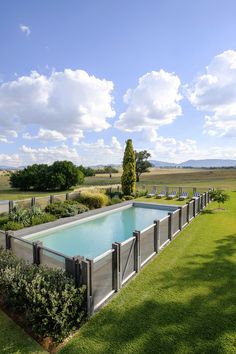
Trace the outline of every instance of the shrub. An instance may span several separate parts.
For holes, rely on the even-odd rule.
[[[143,197],[147,195],[148,191],[149,190],[139,190],[141,191],[136,191],[135,196],[136,198],[141,197]]]
[[[15,222],[16,223],[20,223],[24,225],[25,226],[29,226],[31,222],[31,216],[29,210],[30,209],[25,209],[18,207],[14,207],[12,211],[10,212],[9,217],[9,221]]]
[[[110,205],[118,204],[118,203],[122,202],[122,199],[114,197],[110,199],[109,204]]]
[[[2,229],[6,223],[7,223],[9,219],[8,220],[8,216],[1,216],[0,219],[0,229]]]
[[[45,211],[59,218],[62,217],[67,217],[72,216],[88,211],[88,207],[76,201],[67,201],[63,202],[58,202],[48,205],[45,209]]]
[[[37,225],[49,222],[55,221],[57,218],[53,215],[48,213],[44,213],[44,214],[37,216],[32,217],[31,224],[31,226]]]
[[[109,188],[108,190],[107,188],[106,193],[110,198],[120,198],[120,200],[123,196],[124,195],[122,191],[115,191],[111,190],[111,192]]]
[[[3,230],[7,230],[5,231],[9,230],[16,231],[21,229],[25,227],[25,225],[21,222],[12,221],[8,221],[7,223],[3,225]]]
[[[134,196],[130,195],[127,195],[122,198],[122,199],[127,201],[130,200],[134,199]]]
[[[22,260],[18,260],[11,252],[0,249],[0,294],[5,305],[9,306],[25,318],[28,324],[38,336],[45,337],[51,337],[58,342],[64,338],[80,324],[85,314],[84,307],[84,297],[85,287],[77,288],[75,287],[73,279],[60,269],[51,269],[45,266],[39,266],[27,264]]]
[[[230,199],[230,196],[226,193],[225,193],[221,190],[212,190],[214,191],[210,191],[210,198],[214,201],[218,202],[218,206],[220,209],[221,204],[223,204]]]
[[[84,204],[90,208],[88,209],[94,209],[102,207],[109,204],[109,199],[107,195],[103,193],[99,192],[95,192],[83,191],[79,194],[78,201]]]

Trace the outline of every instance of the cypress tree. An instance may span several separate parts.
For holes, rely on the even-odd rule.
[[[132,140],[128,139],[126,143],[126,146],[123,159],[123,171],[121,179],[122,189],[122,190],[125,195],[131,195],[134,191],[135,193],[136,185],[136,178],[135,169],[136,171],[135,162],[135,153],[133,147]]]

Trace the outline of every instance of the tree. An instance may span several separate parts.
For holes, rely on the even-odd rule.
[[[66,161],[55,161],[50,167],[50,173],[52,177],[51,180],[53,189],[66,190],[73,186],[77,185],[79,181],[79,169],[70,161],[68,161],[64,160]]]
[[[93,168],[89,167],[85,167],[81,165],[77,168],[85,175],[83,176],[88,177],[95,176],[95,170]]]
[[[84,175],[72,162],[68,161],[56,161],[50,166],[43,164],[36,164],[27,167],[23,169],[11,174],[10,179],[10,183],[13,188],[18,188],[25,191],[30,190],[44,191],[51,190],[66,190],[70,188],[75,185],[83,183],[84,179]]]
[[[134,191],[135,193],[136,185],[135,164],[135,153],[133,147],[132,140],[128,139],[126,143],[126,147],[124,152],[123,163],[123,171],[121,179],[122,189],[123,193],[126,195],[131,195]]]
[[[145,150],[141,151],[138,151],[140,152],[135,151],[136,169],[136,181],[139,182],[140,177],[142,173],[147,172],[149,172],[149,168],[153,166],[152,165],[149,161],[147,161],[150,156],[151,158],[151,154]]]
[[[112,177],[112,173],[118,173],[118,170],[110,165],[106,166],[104,166],[104,173],[105,173],[109,174],[110,178]]]
[[[223,204],[230,199],[230,196],[226,193],[225,193],[221,190],[214,190],[216,191],[211,191],[210,194],[212,200],[218,202],[218,206],[220,210],[221,204]]]

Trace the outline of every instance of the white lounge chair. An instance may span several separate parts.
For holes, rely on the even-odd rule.
[[[152,198],[150,197],[155,197],[157,193],[157,187],[153,187],[153,188],[150,193],[147,194],[147,197]]]
[[[168,199],[173,199],[177,196],[177,192],[176,191],[172,191],[168,196]]]
[[[188,193],[186,192],[182,192],[180,196],[179,195],[179,200],[184,200],[188,198]]]
[[[159,194],[158,193],[156,197],[158,198],[161,198],[166,196],[166,192],[165,191],[161,191]]]
[[[192,198],[193,199],[198,199],[200,197],[200,193],[199,192],[195,192]]]

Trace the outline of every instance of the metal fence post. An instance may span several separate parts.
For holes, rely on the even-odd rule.
[[[169,233],[168,237],[170,241],[172,240],[173,230],[173,213],[168,213],[169,217]]]
[[[13,200],[9,200],[9,214],[13,209],[14,205],[14,201]]]
[[[87,315],[90,316],[93,312],[91,308],[91,297],[90,280],[90,274],[91,276],[90,270],[89,261],[83,259],[81,262],[81,284],[85,285],[86,287],[86,301]]]
[[[185,203],[187,204],[187,223],[189,223],[190,219],[190,209],[189,202]]]
[[[135,231],[133,234],[133,235],[136,239],[135,246],[135,271],[138,273],[140,271],[141,265],[141,250],[140,237],[140,233],[139,231]]]
[[[154,228],[154,250],[157,254],[159,252],[160,246],[160,220],[154,220],[155,227]]]
[[[193,208],[193,216],[195,219],[196,215],[196,199],[194,199]]]
[[[5,241],[6,249],[9,250],[11,249],[11,237],[10,233],[6,231],[5,234]]]
[[[42,242],[38,241],[34,242],[33,243],[33,263],[39,265],[40,263],[40,247],[42,247]]]
[[[112,255],[112,259],[113,275],[113,286],[116,292],[118,292],[120,288],[120,245],[116,243],[113,243],[112,245],[112,249],[114,249],[114,251]]]
[[[36,198],[34,197],[32,197],[31,200],[31,207],[35,206],[36,202]]]
[[[179,208],[179,228],[181,232],[183,225],[183,206],[182,206],[180,207]]]

